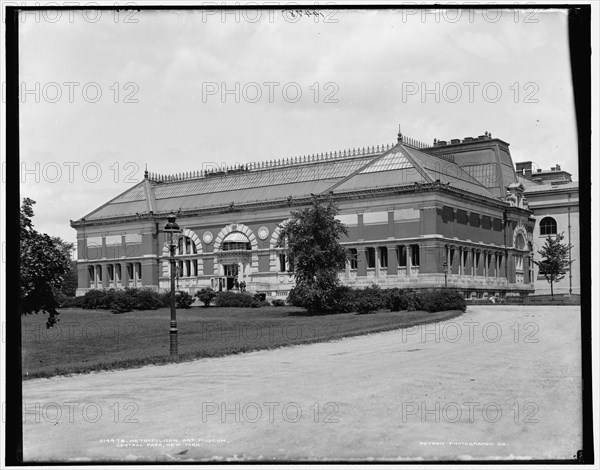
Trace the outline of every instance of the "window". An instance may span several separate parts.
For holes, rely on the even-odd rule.
[[[286,255],[282,253],[280,254],[279,255],[279,272],[285,272],[287,271],[286,266]]]
[[[540,235],[544,236],[553,235],[557,235],[557,224],[555,220],[551,217],[546,217],[541,220],[540,225]]]
[[[406,246],[399,246],[397,251],[398,255],[398,266],[402,267],[406,267],[407,265],[407,251]]]
[[[367,248],[366,250],[367,264],[367,268],[374,268],[375,266],[375,249],[373,248]]]
[[[251,250],[251,245],[248,239],[243,233],[239,232],[232,232],[224,238],[222,245],[222,251],[230,251]]]
[[[357,269],[358,265],[358,256],[357,249],[353,248],[352,247],[349,251],[350,256],[349,257],[350,265],[350,269]]]
[[[380,265],[383,269],[388,267],[388,256],[387,247],[380,247]]]
[[[515,243],[515,247],[520,250],[524,250],[526,245],[525,239],[523,235],[519,233],[516,238]]]
[[[411,245],[412,255],[412,266],[419,266],[420,262],[419,257],[419,245],[415,244]]]
[[[518,271],[523,271],[523,256],[519,255],[518,255],[516,256],[515,257],[515,269]]]

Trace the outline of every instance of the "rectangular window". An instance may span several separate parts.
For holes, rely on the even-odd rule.
[[[286,255],[282,253],[280,254],[279,255],[279,272],[286,272]]]
[[[383,269],[388,267],[388,254],[387,247],[380,247],[380,265]]]
[[[193,275],[194,276],[198,276],[198,261],[199,260],[195,259],[192,261]]]
[[[108,273],[108,277],[109,281],[114,281],[114,270],[112,265],[108,265],[107,268]]]
[[[367,264],[367,268],[374,268],[375,266],[375,249],[373,248],[367,248],[366,250]]]
[[[358,265],[358,256],[357,249],[352,248],[349,250],[350,254],[350,260],[349,258],[350,265],[350,269],[357,269]]]
[[[411,245],[412,253],[412,266],[419,266],[420,262],[419,244],[415,244]]]
[[[90,266],[88,267],[88,271],[89,277],[91,282],[94,282],[95,276],[95,270],[94,266]]]
[[[398,262],[398,266],[401,267],[406,267],[407,265],[407,251],[406,246],[399,246],[397,250]]]

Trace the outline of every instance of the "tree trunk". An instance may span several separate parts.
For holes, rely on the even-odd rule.
[[[554,300],[553,287],[553,282],[551,279],[550,283],[551,289],[551,299]]]

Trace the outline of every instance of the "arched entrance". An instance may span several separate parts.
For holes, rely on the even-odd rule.
[[[244,233],[237,231],[232,231],[223,238],[220,245],[220,249],[217,253],[218,271],[218,277],[212,279],[213,286],[218,290],[239,290],[241,282],[247,282],[250,272],[250,268],[252,260],[251,253],[252,244],[249,238]]]

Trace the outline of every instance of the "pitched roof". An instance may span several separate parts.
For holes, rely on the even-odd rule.
[[[198,175],[179,178],[147,178],[84,217],[87,222],[107,218],[152,213],[165,213],[178,210],[210,208],[234,204],[283,200],[288,197],[297,198],[333,191],[340,192],[411,185],[415,183],[440,183],[479,195],[495,199],[494,195],[479,182],[454,163],[400,143],[395,145],[364,151],[350,152],[334,157],[312,157],[301,161],[273,162],[269,166],[253,165],[252,169],[243,168],[211,175]]]

